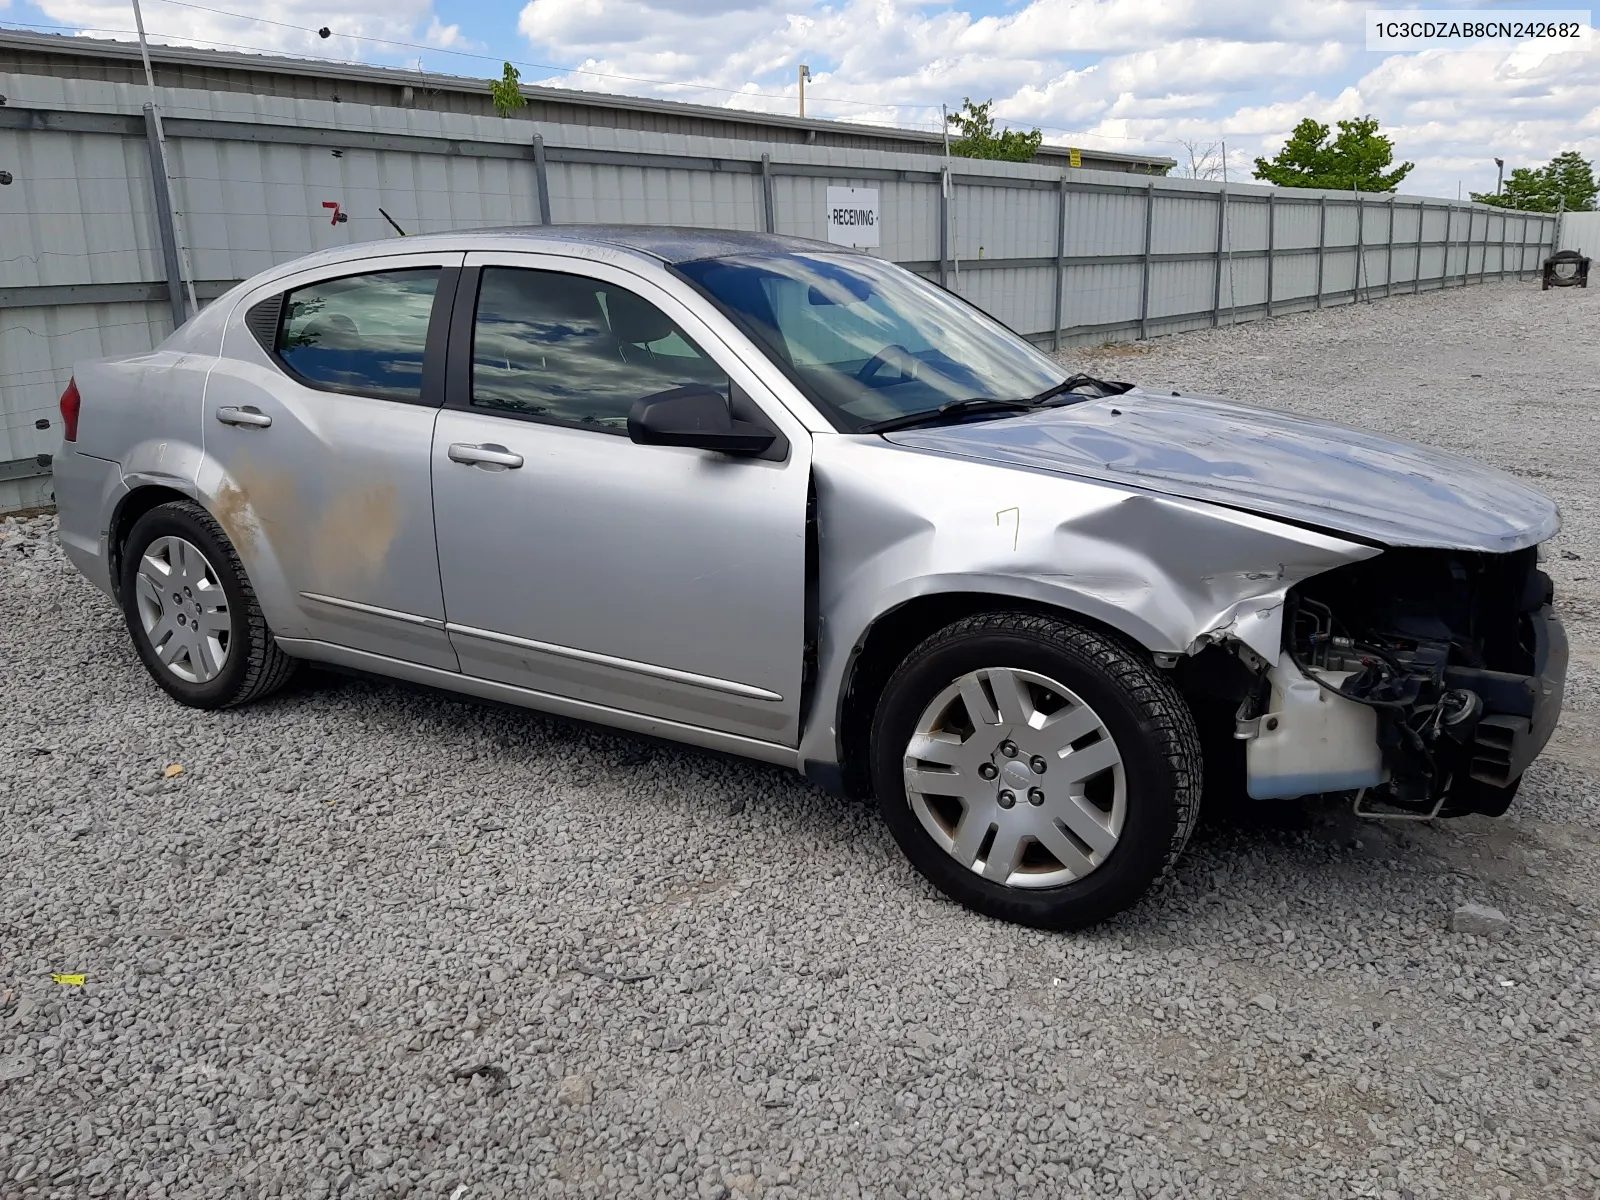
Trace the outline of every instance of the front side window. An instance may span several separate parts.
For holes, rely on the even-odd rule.
[[[638,400],[687,385],[700,384],[728,395],[729,377],[659,308],[626,289],[592,278],[556,272],[506,267],[483,268],[473,340],[471,405],[579,427],[625,433],[629,411]]]
[[[939,409],[941,404],[970,399],[1016,400],[1031,397],[1067,379],[1067,371],[1013,333],[949,293],[899,267],[867,256],[823,253],[710,259],[678,264],[677,270],[741,320],[768,352],[787,368],[842,431],[854,431],[872,423]]]
[[[307,383],[330,390],[404,401],[419,401],[429,324],[441,269],[425,268],[369,274],[322,281],[293,291],[286,298],[275,350],[280,360]]]

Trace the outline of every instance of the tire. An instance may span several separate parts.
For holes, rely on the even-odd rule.
[[[179,703],[201,709],[221,709],[261,699],[286,684],[299,664],[277,647],[237,553],[216,520],[202,506],[190,501],[173,501],[156,506],[137,519],[123,542],[119,598],[136,650],[153,679]],[[210,637],[199,637],[202,623]]]
[[[870,744],[872,776],[881,812],[897,842],[916,868],[944,894],[979,913],[1010,922],[1052,930],[1082,929],[1132,905],[1169,871],[1186,844],[1199,812],[1202,782],[1201,750],[1193,715],[1177,690],[1141,653],[1104,634],[1046,615],[1003,611],[959,620],[921,643],[894,672],[878,704]],[[940,789],[970,790],[971,799],[940,795]],[[1114,759],[1119,761],[1075,782],[1076,777]],[[984,711],[984,727],[971,716],[974,704]],[[1023,696],[1001,704],[1003,693]],[[974,844],[988,853],[973,857]]]

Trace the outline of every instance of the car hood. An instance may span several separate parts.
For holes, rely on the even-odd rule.
[[[1003,419],[884,434],[897,445],[1105,481],[1281,518],[1385,545],[1507,552],[1543,542],[1559,529],[1559,514],[1550,498],[1507,474],[1453,454],[1334,424],[1209,397],[1135,391]]]

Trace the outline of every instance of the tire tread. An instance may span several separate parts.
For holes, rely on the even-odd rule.
[[[925,640],[907,660],[938,649],[948,642],[977,634],[1007,633],[1052,642],[1065,651],[1088,659],[1149,712],[1150,732],[1158,740],[1174,777],[1175,830],[1155,882],[1166,879],[1185,847],[1199,818],[1204,757],[1194,721],[1183,695],[1138,651],[1100,632],[1062,618],[1027,612],[980,613],[957,621]]]
[[[892,695],[903,679],[929,657],[976,636],[1012,636],[1044,643],[1102,674],[1141,711],[1142,727],[1165,762],[1172,780],[1173,828],[1167,846],[1145,890],[1153,889],[1168,878],[1189,840],[1200,814],[1203,777],[1203,753],[1192,710],[1172,682],[1163,676],[1139,646],[1056,615],[1019,611],[990,611],[961,618],[925,639],[906,658],[889,679],[882,695]],[[1075,917],[1049,921],[1053,928],[1078,928],[1111,914],[1103,911],[1082,919]]]
[[[168,513],[187,517],[203,527],[222,550],[226,561],[218,566],[232,572],[244,600],[242,615],[245,625],[236,639],[248,653],[246,670],[238,689],[219,706],[234,707],[265,698],[285,685],[296,672],[300,662],[285,653],[278,645],[262,611],[247,572],[231,540],[213,515],[201,505],[191,500],[174,500],[156,506],[149,511],[154,514]]]

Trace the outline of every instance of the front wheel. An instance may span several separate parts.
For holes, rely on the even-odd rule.
[[[258,699],[278,689],[290,678],[297,663],[277,646],[237,554],[218,523],[202,506],[190,501],[174,501],[154,506],[134,523],[123,545],[120,596],[125,617],[140,658],[155,681],[179,702],[195,708],[220,709]]]
[[[998,612],[961,620],[922,642],[893,675],[878,706],[871,742],[873,779],[881,810],[896,840],[918,870],[949,897],[988,916],[1042,928],[1074,930],[1101,921],[1134,903],[1177,860],[1198,815],[1202,757],[1192,715],[1178,692],[1147,660],[1111,637],[1052,616]]]

